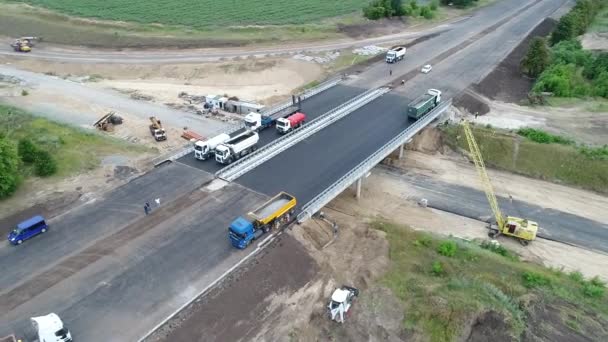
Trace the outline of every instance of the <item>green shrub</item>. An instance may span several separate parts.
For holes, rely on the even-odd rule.
[[[550,279],[540,274],[532,272],[524,272],[522,275],[523,285],[528,288],[534,288],[551,285],[550,284]]]
[[[585,66],[589,68],[593,66],[593,58],[592,54],[588,51],[583,50],[581,44],[578,40],[574,39],[569,40],[561,41],[552,48],[553,63],[558,64],[573,64],[579,66]]]
[[[19,172],[19,158],[17,150],[13,144],[3,136],[0,139],[0,198],[8,197],[16,191],[21,179]]]
[[[573,140],[563,137],[555,135],[550,134],[541,130],[530,128],[522,128],[517,131],[517,134],[525,137],[535,142],[545,144],[554,143],[566,145],[570,145],[575,144]]]
[[[550,92],[559,97],[580,97],[589,95],[592,89],[589,83],[582,75],[576,65],[572,64],[553,64],[541,74],[533,88],[533,92]]]
[[[427,6],[421,6],[419,10],[420,14],[420,16],[424,17],[426,19],[432,19],[434,15],[432,10]]]
[[[45,177],[53,175],[57,172],[57,164],[55,160],[54,160],[49,152],[41,150],[37,154],[34,163],[36,176]]]
[[[442,266],[441,262],[437,261],[434,261],[432,265],[432,269],[431,270],[432,274],[436,276],[440,276],[444,274],[443,266]]]
[[[593,147],[583,146],[579,147],[579,149],[580,153],[593,160],[608,160],[608,145],[603,145],[605,146],[595,148]]]
[[[578,283],[584,283],[585,280],[584,277],[581,272],[577,271],[574,271],[570,273],[568,275],[570,279]]]
[[[415,246],[419,246],[430,247],[432,244],[433,240],[431,236],[427,235],[423,235],[418,238],[419,239],[414,240],[414,244]]]
[[[488,250],[505,257],[511,260],[518,260],[518,259],[517,255],[512,254],[510,251],[501,245],[496,243],[492,243],[491,241],[483,241],[480,245],[481,248]]]
[[[437,251],[440,254],[449,257],[453,257],[456,253],[458,247],[454,241],[451,241],[447,240],[445,241],[444,241],[438,246]]]
[[[33,163],[35,160],[38,152],[38,148],[34,145],[32,141],[26,138],[24,138],[19,140],[18,145],[18,153],[21,159],[25,163]]]
[[[588,297],[593,298],[599,298],[603,297],[606,288],[598,286],[591,283],[585,283],[583,286],[583,294]]]
[[[439,1],[437,0],[432,0],[429,6],[432,11],[436,11],[438,9],[439,5]]]
[[[30,93],[26,90],[22,90],[21,95],[24,96],[28,96],[29,94]]]

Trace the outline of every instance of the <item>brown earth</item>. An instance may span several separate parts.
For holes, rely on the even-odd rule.
[[[250,340],[261,330],[263,322],[276,321],[278,312],[295,304],[288,298],[298,294],[298,289],[308,286],[309,281],[317,271],[317,267],[313,259],[309,257],[302,245],[289,235],[282,235],[259,253],[256,257],[223,280],[206,295],[196,300],[145,341],[231,341]]]
[[[469,113],[473,115],[482,115],[486,114],[491,110],[488,104],[473,95],[469,92],[466,92],[461,95],[455,100],[453,105],[457,107],[465,110]]]
[[[527,95],[533,84],[533,80],[523,75],[520,69],[520,64],[527,51],[530,40],[537,36],[545,37],[551,32],[556,25],[556,21],[548,17],[532,31],[503,61],[478,84],[474,86],[476,91],[492,99],[507,102],[519,102],[522,100],[527,99]]]

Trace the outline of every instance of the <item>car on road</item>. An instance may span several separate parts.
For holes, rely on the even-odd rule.
[[[17,227],[8,234],[8,239],[10,243],[14,245],[18,245],[22,244],[25,240],[29,239],[48,230],[48,226],[42,216],[37,215],[18,224]]]
[[[421,72],[426,74],[430,72],[432,70],[432,66],[429,64],[426,65],[422,67]]]

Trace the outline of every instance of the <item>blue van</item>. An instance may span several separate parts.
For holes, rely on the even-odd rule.
[[[31,238],[48,230],[48,226],[45,221],[43,217],[38,215],[33,217],[18,224],[16,228],[8,234],[8,239],[11,244],[16,245],[22,244],[26,240]]]

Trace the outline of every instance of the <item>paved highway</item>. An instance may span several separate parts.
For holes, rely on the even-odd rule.
[[[428,75],[416,75],[407,84],[371,103],[277,156],[238,180],[243,186],[232,184],[220,190],[197,190],[189,192],[211,179],[211,175],[195,168],[179,163],[160,168],[97,200],[52,221],[52,230],[16,248],[4,244],[0,245],[0,267],[4,270],[0,295],[0,334],[25,331],[30,316],[54,311],[61,315],[73,331],[76,339],[86,341],[134,341],[189,300],[249,252],[232,250],[226,239],[226,225],[236,216],[248,211],[267,196],[285,190],[295,194],[302,205],[410,124],[403,112],[408,101],[432,86],[442,89],[447,97],[454,95],[489,71],[531,28],[566,0],[537,2],[525,12],[458,52],[452,52]],[[393,75],[405,74],[469,38],[499,20],[491,14],[507,16],[530,2],[523,0],[502,1],[484,9],[471,19],[458,24],[459,33],[444,38],[440,36],[416,46],[405,61],[393,67]],[[347,84],[323,93],[306,102],[304,109],[318,115],[344,101],[349,91],[360,92],[369,87],[389,82],[388,67],[380,62]],[[143,218],[143,202],[159,196],[163,199],[163,206],[150,216]]]
[[[306,113],[308,122],[320,116],[330,110],[358,95],[366,90],[358,87],[347,86],[341,85],[337,85],[317,95],[302,101],[302,112]],[[200,161],[195,159],[192,153],[177,160],[184,164],[212,173],[219,171],[224,165],[218,163],[213,159],[209,159],[205,161]],[[261,147],[278,138],[281,136],[274,126],[263,130],[259,133],[260,139],[257,147]]]
[[[179,164],[173,164],[155,170],[91,202],[50,221],[51,229],[46,233],[15,247],[4,241],[0,245],[0,337],[13,332],[31,342],[35,334],[29,326],[29,317],[56,311],[70,328],[76,341],[135,341],[243,258],[249,251],[236,251],[227,241],[226,226],[233,218],[265,200],[264,196],[234,184],[217,191],[194,190],[213,178],[210,174]],[[161,197],[161,207],[155,209],[150,216],[144,216],[143,203]]]
[[[569,213],[563,212],[550,208],[546,208],[530,203],[515,199],[511,201],[507,198],[498,196],[500,209],[504,212],[516,216],[532,218],[542,218],[539,222],[540,227],[539,232],[540,237],[561,241],[608,253],[608,224],[592,220]],[[416,200],[426,198],[429,202],[429,207],[484,221],[491,218],[492,213],[484,192],[468,187],[443,182],[415,172],[406,172],[390,167],[380,166],[377,171],[413,185],[416,191],[414,196]]]
[[[510,21],[462,50],[452,54],[439,64],[427,75],[419,73],[402,87],[400,87],[363,107],[254,169],[237,180],[240,184],[268,195],[281,191],[291,192],[298,198],[300,206],[305,204],[386,143],[409,126],[412,122],[404,113],[407,103],[429,88],[437,88],[443,91],[445,98],[452,97],[486,74],[537,24],[556,10],[564,1],[557,0],[537,2],[525,12],[515,17]],[[411,53],[407,59],[393,67],[393,75],[397,68],[402,72],[407,72],[412,66],[416,66],[434,58],[434,54],[443,52],[449,45],[440,36],[415,46],[417,51]],[[387,78],[388,74],[386,65],[377,65],[360,75],[351,83],[356,84],[369,83],[364,79]]]

